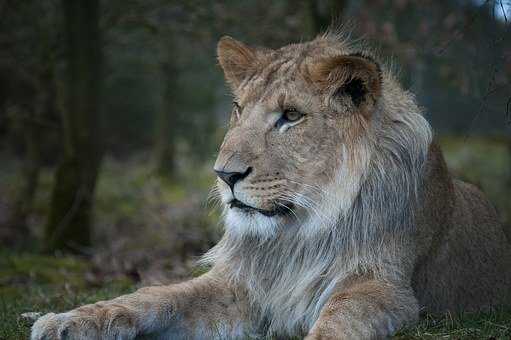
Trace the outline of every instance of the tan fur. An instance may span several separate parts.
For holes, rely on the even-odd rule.
[[[438,312],[483,310],[509,305],[511,301],[511,247],[493,208],[476,187],[451,179],[439,148],[432,140],[431,130],[411,94],[401,88],[392,75],[364,51],[335,35],[328,34],[306,43],[289,45],[277,50],[250,47],[231,38],[222,38],[218,47],[219,60],[237,103],[215,166],[216,171],[245,173],[245,177],[231,187],[219,179],[216,190],[224,204],[225,236],[202,260],[213,267],[207,274],[185,283],[168,286],[143,288],[132,294],[75,309],[66,313],[45,315],[33,326],[32,339],[128,339],[139,337],[158,339],[239,339],[270,336],[284,337],[301,336],[310,339],[372,339],[388,337],[400,328],[417,320],[420,311]],[[290,108],[305,114],[292,121],[282,119]],[[231,206],[234,198],[253,208]]]

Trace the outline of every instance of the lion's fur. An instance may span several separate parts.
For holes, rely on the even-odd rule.
[[[219,180],[217,190],[223,202],[226,231],[220,242],[201,259],[213,267],[208,274],[184,284],[158,288],[154,287],[93,306],[99,315],[112,306],[125,308],[129,317],[138,320],[137,334],[148,333],[175,338],[236,338],[248,335],[305,336],[309,339],[370,338],[386,337],[404,325],[417,319],[420,310],[445,311],[479,310],[509,305],[511,301],[511,247],[493,208],[475,187],[451,178],[439,148],[432,140],[432,131],[411,93],[402,89],[389,70],[364,48],[350,42],[331,32],[306,43],[289,45],[277,50],[249,47],[230,38],[223,38],[219,44],[219,61],[242,111],[232,116],[230,128],[221,147],[215,168],[249,174],[231,189]],[[273,127],[280,114],[276,110],[290,103],[310,114],[294,125],[277,130]],[[228,207],[233,195],[244,203],[265,211],[285,207],[290,214],[270,216]],[[53,331],[66,322],[59,315],[48,315],[34,327],[34,337]],[[81,315],[83,309],[76,309],[73,315]]]

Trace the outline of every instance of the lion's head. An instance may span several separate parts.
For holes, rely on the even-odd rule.
[[[222,38],[218,45],[218,58],[234,97],[229,129],[221,146],[214,168],[218,175],[218,189],[225,207],[227,228],[238,233],[271,236],[283,228],[310,233],[336,222],[342,214],[348,214],[361,190],[361,186],[367,179],[371,166],[380,166],[375,150],[391,142],[396,162],[414,161],[403,159],[403,155],[424,153],[430,141],[429,127],[420,114],[411,95],[400,89],[390,75],[382,70],[378,62],[372,57],[332,35],[324,35],[309,42],[289,45],[276,50],[248,46],[229,37]]]

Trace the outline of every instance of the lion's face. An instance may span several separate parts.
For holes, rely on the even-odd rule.
[[[340,180],[345,182],[346,196],[356,191],[354,177],[361,177],[350,173],[359,171],[357,160],[350,156],[366,127],[380,91],[379,67],[371,60],[359,55],[329,55],[320,42],[289,46],[276,51],[252,49],[230,38],[222,38],[218,48],[219,60],[234,94],[233,110],[229,129],[221,146],[215,166],[219,179],[218,188],[226,208],[227,225],[242,231],[271,234],[279,227],[326,213],[317,209],[317,202],[327,196],[331,186]]]

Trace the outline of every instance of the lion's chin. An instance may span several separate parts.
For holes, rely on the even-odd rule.
[[[231,208],[227,207],[225,218],[225,224],[228,231],[232,234],[240,236],[247,235],[255,236],[265,238],[271,238],[276,232],[285,222],[285,216],[278,214],[264,214],[254,210],[249,210],[233,207]]]

